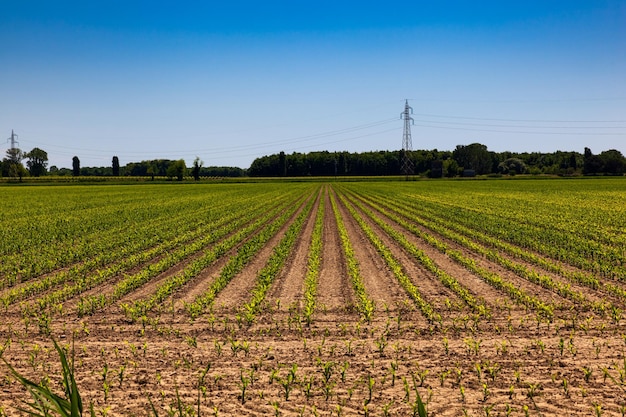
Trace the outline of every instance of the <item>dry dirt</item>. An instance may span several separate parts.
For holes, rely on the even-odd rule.
[[[86,410],[91,402],[98,416],[196,415],[211,416],[414,415],[418,392],[432,416],[543,415],[619,415],[626,405],[625,326],[578,307],[570,300],[526,280],[450,241],[445,243],[542,300],[562,306],[553,322],[537,321],[535,312],[517,303],[389,219],[382,217],[476,296],[484,298],[494,317],[477,319],[466,304],[373,222],[366,220],[423,295],[443,318],[442,323],[428,324],[343,203],[338,203],[368,296],[376,302],[376,312],[371,323],[359,318],[356,297],[346,270],[345,258],[330,201],[340,193],[328,185],[313,196],[314,206],[284,268],[275,279],[264,308],[252,326],[237,322],[237,309],[248,300],[258,274],[289,225],[285,225],[270,242],[219,295],[212,309],[193,321],[185,312],[183,305],[210,284],[226,262],[220,259],[179,293],[169,299],[144,322],[132,322],[115,306],[81,319],[70,311],[52,318],[52,336],[72,354],[76,377]],[[22,318],[17,305],[4,312],[0,336],[5,342],[2,357],[30,379],[47,383],[56,393],[61,391],[59,359],[49,336],[41,334],[38,322]],[[317,306],[310,328],[302,318],[304,279],[317,206],[325,202],[322,259],[318,281]],[[28,395],[3,366],[0,372],[0,404],[7,415],[19,415],[15,408]],[[138,299],[179,268],[175,268],[128,296],[127,300]],[[605,293],[577,285],[578,290],[592,300],[606,299]],[[67,301],[68,307],[78,302],[76,298]]]

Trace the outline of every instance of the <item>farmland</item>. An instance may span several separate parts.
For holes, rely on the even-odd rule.
[[[604,179],[380,182],[291,182],[42,186],[0,188],[0,292],[2,356],[20,372],[58,392],[62,391],[59,362],[52,338],[69,353],[85,407],[92,402],[96,415],[280,415],[284,416],[417,415],[420,397],[432,416],[626,415],[626,180]],[[4,414],[13,416],[20,400],[29,396],[0,363],[0,405]]]

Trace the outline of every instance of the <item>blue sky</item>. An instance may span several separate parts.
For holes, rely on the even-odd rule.
[[[393,150],[401,148],[403,124],[399,117],[407,98],[414,111],[413,148],[448,150],[478,141],[494,151],[543,152],[617,149],[626,154],[626,2],[613,0],[504,2],[500,1],[415,1],[411,2],[349,1],[225,1],[7,1],[0,1],[0,138],[8,138],[14,128],[23,151],[38,147],[48,151],[51,166],[70,167],[73,155],[79,156],[82,166],[110,166],[113,154],[118,156],[121,164],[154,158],[185,159],[189,165],[197,155],[208,165],[248,167],[255,157],[280,152]],[[1,140],[0,153],[9,146]]]

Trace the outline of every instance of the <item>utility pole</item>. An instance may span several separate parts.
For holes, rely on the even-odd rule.
[[[16,139],[17,139],[18,135],[15,134],[13,130],[12,129],[11,137],[7,139],[7,143],[9,141],[11,141],[11,149],[15,149],[16,147],[16,143],[18,143]]]
[[[415,120],[409,115],[413,113],[413,109],[408,105],[408,98],[405,102],[405,107],[404,112],[401,113],[401,117],[404,121],[403,141],[402,143],[401,168],[402,174],[406,176],[406,180],[408,180],[410,175],[412,175],[414,170],[413,162],[411,161],[409,153],[412,151],[412,143],[410,126]]]

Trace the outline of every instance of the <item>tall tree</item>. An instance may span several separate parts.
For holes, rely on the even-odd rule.
[[[283,150],[279,154],[279,175],[282,176],[286,176],[287,172],[287,169],[286,156]]]
[[[78,157],[76,156],[75,155],[72,159],[72,172],[74,177],[80,176],[80,161]]]
[[[626,168],[626,160],[620,151],[614,149],[610,149],[612,150],[605,151],[599,154],[599,158],[602,162],[602,172],[614,175],[619,175],[624,173]]]
[[[119,160],[117,156],[113,156],[112,161],[112,175],[115,176],[119,176],[120,174],[120,169]]]
[[[193,162],[192,173],[193,178],[194,176],[194,180],[199,181],[200,171],[204,163],[199,157],[196,157]]]
[[[584,158],[583,173],[587,175],[591,174],[595,174],[601,172],[603,163],[600,157],[592,153],[590,149],[586,147],[584,150]]]
[[[33,148],[32,150],[24,155],[28,159],[27,163],[28,169],[31,175],[35,177],[38,177],[47,173],[48,156],[46,151],[39,148]]]
[[[490,154],[485,145],[477,143],[474,143],[466,146],[458,145],[453,153],[453,157],[462,168],[474,170],[477,175],[486,174],[491,172],[492,164],[492,159]]]
[[[182,181],[183,178],[187,170],[185,162],[182,158],[181,160],[174,161],[168,166],[167,171],[167,176],[171,178],[176,177],[178,181]]]
[[[6,155],[3,160],[2,169],[2,175],[10,177],[19,177],[20,181],[23,176],[28,174],[21,162],[24,157],[23,152],[18,148],[10,148],[6,151]]]

